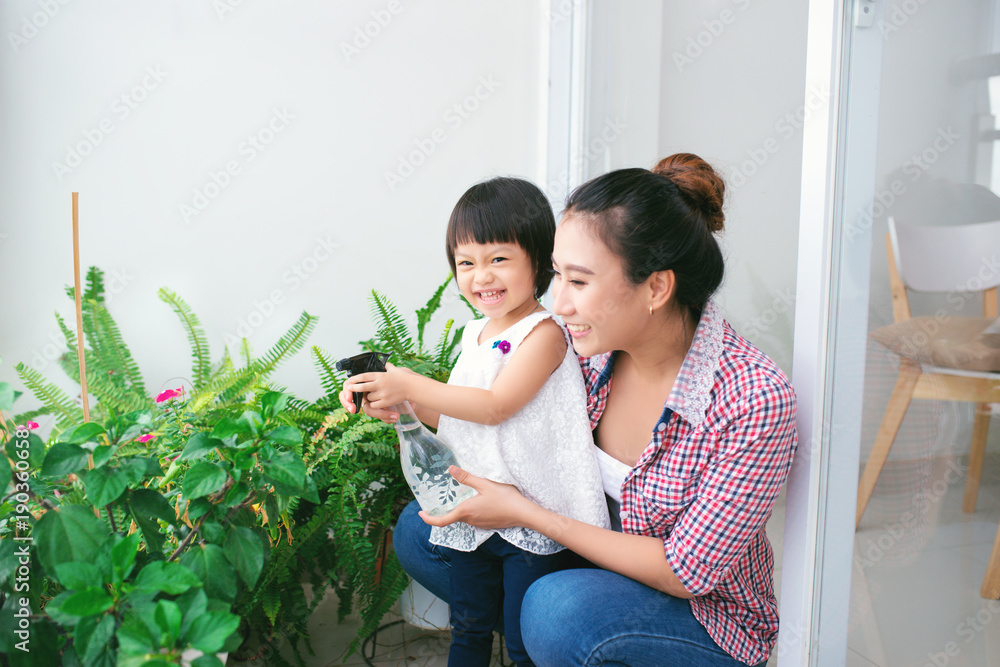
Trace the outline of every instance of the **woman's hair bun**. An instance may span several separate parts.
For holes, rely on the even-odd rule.
[[[653,167],[652,171],[671,180],[690,201],[693,206],[700,210],[710,232],[718,232],[724,229],[725,216],[723,212],[725,184],[722,178],[706,161],[696,155],[688,153],[677,153],[662,159]]]

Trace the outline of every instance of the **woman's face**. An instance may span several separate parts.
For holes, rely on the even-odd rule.
[[[575,351],[582,356],[591,356],[613,350],[628,349],[638,340],[649,321],[648,303],[644,303],[644,292],[627,280],[624,274],[621,259],[590,231],[590,225],[570,213],[564,216],[556,231],[553,255],[553,312],[562,317],[572,337]]]

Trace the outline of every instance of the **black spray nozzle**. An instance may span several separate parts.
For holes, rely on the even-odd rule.
[[[336,370],[346,372],[348,377],[367,372],[386,372],[385,363],[391,355],[388,353],[367,352],[337,361],[335,366]],[[353,392],[353,401],[357,412],[361,411],[364,392]]]

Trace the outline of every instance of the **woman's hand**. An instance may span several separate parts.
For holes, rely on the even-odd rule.
[[[451,466],[448,471],[459,482],[475,489],[478,493],[470,499],[464,501],[449,513],[441,516],[432,516],[421,510],[418,515],[428,524],[435,526],[445,526],[457,521],[461,521],[480,528],[497,529],[515,526],[528,526],[528,517],[539,507],[527,499],[512,485],[499,483],[476,476],[455,466]]]

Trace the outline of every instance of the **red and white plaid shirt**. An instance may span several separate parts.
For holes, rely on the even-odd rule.
[[[623,484],[621,520],[624,532],[663,538],[667,562],[688,591],[697,596],[690,600],[693,614],[720,646],[739,660],[754,665],[767,659],[776,641],[778,630],[777,603],[773,587],[773,554],[764,529],[789,470],[797,441],[795,425],[795,396],[787,378],[771,360],[732,329],[711,302],[703,312],[692,343],[650,441]],[[588,408],[592,428],[597,428],[611,389],[614,352],[581,359],[588,392]]]

